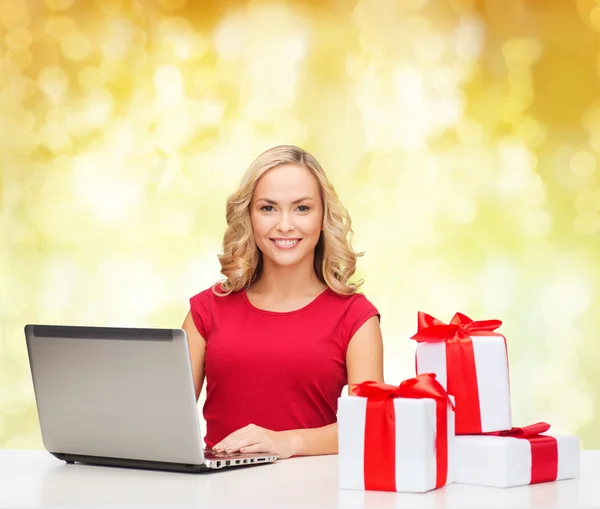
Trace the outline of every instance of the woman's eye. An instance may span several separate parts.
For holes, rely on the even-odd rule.
[[[298,207],[298,210],[301,212],[306,212],[311,209],[308,206],[302,205]]]
[[[266,212],[269,212],[273,210],[273,207],[271,205],[267,205],[262,207],[259,209]]]

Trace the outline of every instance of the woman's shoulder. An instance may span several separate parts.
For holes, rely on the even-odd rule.
[[[217,300],[217,299],[221,302],[231,301],[239,295],[241,291],[238,291],[227,294],[224,292],[220,281],[218,282],[196,294],[189,299],[194,304],[201,304],[206,305]]]
[[[359,313],[358,314],[374,311],[377,314],[379,314],[375,305],[368,299],[364,293],[360,292],[356,292],[352,294],[343,294],[337,293],[332,289],[329,290],[329,300],[332,304],[334,306],[344,313],[349,314]]]

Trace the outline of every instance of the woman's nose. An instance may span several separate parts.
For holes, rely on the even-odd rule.
[[[285,213],[284,213],[280,215],[278,227],[279,230],[284,233],[290,231],[294,229],[294,227],[293,223],[290,219],[289,215]]]

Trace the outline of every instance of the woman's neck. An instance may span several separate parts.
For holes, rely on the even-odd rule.
[[[267,263],[264,264],[262,273],[258,281],[251,285],[251,292],[258,294],[269,294],[271,297],[284,299],[304,295],[315,295],[325,290],[327,286],[317,277],[311,260],[310,264],[302,264],[302,266],[283,267]]]

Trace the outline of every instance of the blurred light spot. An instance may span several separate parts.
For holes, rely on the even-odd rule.
[[[476,0],[449,0],[450,7],[459,13],[464,14],[471,12],[475,8]]]
[[[74,157],[73,168],[74,186],[75,196],[82,206],[90,209],[99,221],[116,222],[125,219],[138,204],[142,196],[141,180],[123,171],[120,161],[114,160],[110,154],[104,154],[97,152],[88,152]]]
[[[404,0],[401,4],[402,8],[407,10],[414,11],[420,10],[422,8],[427,4],[429,0]]]
[[[15,51],[27,49],[30,45],[32,41],[32,35],[30,31],[21,27],[20,29],[13,30],[8,32],[5,38],[5,42],[10,49]]]
[[[98,9],[108,16],[111,15],[115,15],[119,13],[122,9],[123,5],[123,0],[94,0],[97,9]]]
[[[578,194],[575,200],[575,205],[578,212],[590,212],[594,213],[596,212],[600,212],[600,193],[589,190],[584,190]]]
[[[546,134],[544,127],[534,118],[523,114],[515,123],[513,127],[515,136],[529,145],[539,145],[545,140]]]
[[[503,44],[502,51],[506,62],[509,67],[516,65],[530,66],[540,58],[543,52],[543,47],[539,40],[532,38],[510,38]]]
[[[513,195],[521,192],[527,185],[529,181],[531,173],[535,168],[537,163],[537,157],[523,144],[512,142],[504,142],[499,144],[498,150],[500,166],[500,174],[498,180],[499,190],[506,195]]]
[[[53,128],[47,125],[41,129],[39,134],[41,143],[45,145],[50,151],[56,154],[66,150],[70,150],[72,146],[71,138],[69,136],[64,130]]]
[[[45,0],[45,3],[48,8],[52,10],[58,11],[66,9],[70,7],[74,2],[74,0]]]
[[[431,81],[431,85],[437,92],[443,93],[447,91],[449,87],[454,86],[460,80],[456,69],[447,66],[443,66],[438,64],[435,69],[432,70]]]
[[[143,48],[135,47],[130,50],[128,57],[132,71],[138,71],[143,70],[148,61],[148,54]]]
[[[183,78],[178,68],[169,64],[168,66],[163,66],[156,70],[154,74],[154,82],[156,89],[158,99],[163,106],[171,106],[180,102],[184,96],[184,87]]]
[[[456,54],[461,59],[471,61],[475,60],[480,56],[483,46],[485,38],[485,27],[483,23],[479,18],[462,16],[460,25],[456,31]]]
[[[418,69],[411,67],[401,67],[393,74],[393,81],[396,93],[401,101],[409,103],[413,100],[418,104],[422,103],[424,100],[424,89],[422,76]]]
[[[204,40],[199,34],[195,33],[190,23],[187,19],[180,17],[170,17],[163,20],[160,25],[160,30],[162,37],[172,45],[175,55],[182,60],[186,60],[198,58],[204,54],[207,48]]]
[[[29,18],[25,1],[13,0],[5,0],[1,4],[0,14],[2,22],[8,31],[21,28],[26,28],[29,22]]]
[[[446,43],[441,36],[432,34],[426,34],[415,39],[414,46],[415,52],[418,58],[428,62],[434,62],[441,59],[443,57],[446,50]]]
[[[544,237],[548,235],[552,227],[552,223],[551,218],[547,212],[540,210],[532,210],[523,213],[520,218],[521,226],[524,233],[529,236],[534,237]]]
[[[59,129],[63,128],[63,124],[65,123],[65,117],[64,110],[60,108],[56,107],[57,108],[48,109],[45,121],[48,126],[54,128]]]
[[[13,61],[18,65],[20,69],[24,69],[30,65],[32,61],[33,56],[30,50],[27,49],[23,50],[15,51],[11,50],[7,51],[6,56],[6,60]]]
[[[503,258],[496,255],[490,255],[487,260],[483,269],[480,273],[479,280],[476,285],[480,290],[480,297],[487,312],[492,316],[500,316],[508,312],[514,301],[517,290],[519,286],[519,270],[512,258]]]
[[[223,118],[225,111],[225,104],[219,101],[211,100],[203,100],[197,109],[198,117],[198,123],[202,125],[210,126],[220,123]]]
[[[600,30],[600,6],[597,6],[590,11],[589,16],[590,21],[594,27],[595,29]]]
[[[585,177],[591,175],[596,168],[596,159],[593,154],[588,151],[579,151],[574,154],[571,158],[569,165],[570,168],[573,173],[574,174],[581,177]]]
[[[594,104],[585,110],[583,114],[581,119],[581,123],[583,127],[591,132],[595,130],[600,130],[600,105]]]
[[[37,134],[33,132],[24,131],[26,132],[20,132],[18,136],[14,137],[11,144],[21,155],[29,155],[33,153],[37,148],[39,143],[39,139]]]
[[[114,60],[118,60],[123,59],[129,50],[133,41],[134,35],[134,30],[130,21],[126,19],[122,18],[112,20],[108,27],[104,36],[104,40],[101,46],[102,52],[107,59]]]
[[[78,78],[80,86],[84,89],[87,90],[98,88],[102,88],[106,82],[107,78],[104,74],[99,68],[95,67],[85,67],[79,74]]]
[[[540,206],[545,202],[546,196],[546,192],[544,183],[541,177],[536,173],[532,173],[526,186],[521,194],[521,201],[524,203],[535,206]]]
[[[177,10],[183,8],[187,2],[187,0],[159,0],[160,6],[168,10]]]
[[[265,78],[274,72],[278,72],[278,78],[285,75],[282,71],[300,60],[307,54],[307,40],[303,21],[291,10],[282,5],[251,3],[245,16],[238,14],[229,16],[222,21],[213,33],[213,41],[217,52],[223,60],[235,60],[245,55],[248,56],[247,69],[252,73],[259,73],[263,82],[268,83],[272,81]]]
[[[21,75],[21,69],[17,62],[12,61],[9,59],[0,59],[0,83],[5,83]]]
[[[475,203],[470,198],[457,196],[458,197],[449,197],[447,201],[447,206],[444,207],[444,211],[447,216],[456,223],[465,224],[473,222],[477,214],[477,208]]]
[[[107,120],[111,113],[113,105],[113,97],[111,93],[104,89],[96,89],[89,92],[89,94],[85,99],[83,114],[87,122],[94,125],[101,124]]]
[[[523,89],[519,92],[524,92],[532,86],[532,75],[530,69],[527,67],[518,67],[509,71],[507,77],[507,81],[510,87],[514,89]]]
[[[59,41],[64,37],[73,33],[77,33],[77,28],[75,23],[73,19],[67,16],[53,16],[46,21],[45,25],[45,29],[48,34],[55,39]]]
[[[466,145],[478,145],[483,142],[485,133],[480,123],[471,119],[462,119],[457,126],[457,134],[460,141]]]
[[[109,119],[114,105],[113,96],[106,89],[95,89],[90,91],[80,105],[72,111],[72,113],[68,119],[70,129],[76,134],[84,134],[91,129],[102,125]]]
[[[62,37],[60,43],[62,52],[67,59],[75,61],[80,61],[89,57],[92,50],[92,45],[89,40],[78,32],[74,32]]]
[[[594,420],[594,408],[593,397],[586,391],[581,388],[573,389],[570,384],[566,387],[563,379],[552,392],[553,415],[557,417],[549,417],[547,422],[552,422],[552,427],[556,430],[553,433],[561,434],[576,433],[572,430],[577,430]],[[571,379],[574,373],[580,371],[576,368],[569,371],[564,378]]]
[[[591,132],[590,136],[590,140],[589,142],[590,146],[596,153],[600,153],[600,129],[596,129]]]
[[[167,294],[164,283],[159,274],[149,259],[139,259],[122,256],[116,256],[101,260],[96,270],[96,303],[110,309],[111,325],[116,325],[123,320],[125,324],[131,324],[133,319],[137,320],[145,317],[162,306]],[[140,292],[141,287],[144,291]]]
[[[577,215],[574,220],[574,227],[577,232],[584,235],[594,235],[600,232],[600,215],[597,213],[586,211],[587,212],[582,212]]]
[[[68,307],[74,298],[78,287],[82,280],[81,268],[75,259],[53,257],[49,257],[44,262],[44,266],[43,276],[44,282],[41,286],[42,290],[38,296],[40,306],[44,309],[55,313],[59,312]]]
[[[219,57],[225,60],[233,60],[241,56],[247,44],[247,33],[245,24],[239,15],[230,16],[218,26],[214,33],[213,40],[216,52],[218,53]]]
[[[554,327],[558,324],[567,326],[582,315],[589,309],[591,302],[591,290],[588,281],[581,277],[577,276],[565,276],[557,276],[554,282],[539,295],[539,299],[543,310],[545,321],[548,325]]]
[[[156,128],[155,135],[155,141],[156,145],[168,153],[173,155],[176,150],[186,145],[192,138],[198,126],[199,119],[197,112],[199,105],[197,101],[186,101],[175,107],[170,116],[165,116]]]
[[[515,121],[520,117],[522,112],[524,108],[524,105],[521,97],[516,95],[505,96],[500,106],[499,115],[500,119],[508,123],[511,123]]]
[[[38,84],[40,88],[50,99],[56,103],[61,103],[69,87],[69,78],[66,72],[61,67],[55,66],[48,66],[41,70],[38,76]]]

